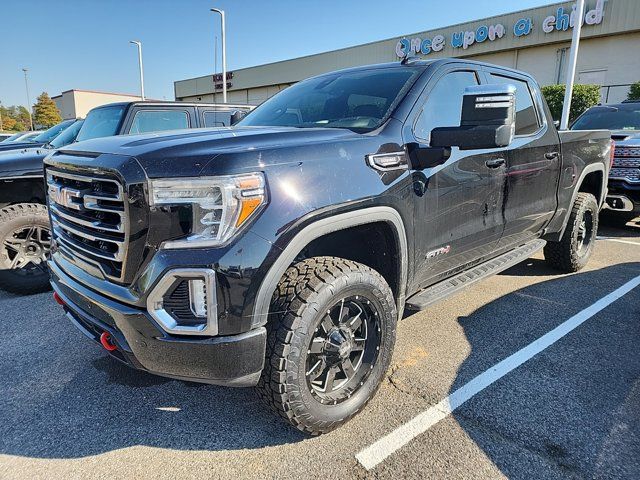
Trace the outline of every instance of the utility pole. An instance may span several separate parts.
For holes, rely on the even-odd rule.
[[[137,46],[138,50],[139,71],[140,79],[140,84],[141,98],[144,102],[145,99],[144,86],[143,61],[142,63],[142,46],[140,41],[130,41],[129,43]]]
[[[24,73],[26,91],[28,107],[27,109],[29,116],[30,124],[30,128],[32,131],[34,130],[32,114],[32,110],[31,112],[32,107],[30,99],[30,98],[27,75],[27,68],[21,68]]]
[[[2,109],[1,111],[2,103],[0,100],[0,131],[3,131],[2,114]]]
[[[223,99],[223,103],[227,103],[227,95],[226,54],[226,43],[225,20],[225,15],[224,11],[216,8],[212,8],[211,11],[220,14],[221,18],[221,25],[222,47],[222,65]]]
[[[582,23],[584,16],[585,4],[584,0],[578,0],[575,14],[571,46],[567,70],[566,87],[562,115],[560,123],[560,130],[567,130],[568,128],[570,110],[573,90],[573,86],[575,79],[575,74]]]

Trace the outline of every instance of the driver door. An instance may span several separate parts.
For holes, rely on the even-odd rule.
[[[442,165],[420,171],[413,171],[415,212],[414,225],[415,251],[414,262],[416,268],[415,289],[423,288],[492,253],[496,248],[503,231],[502,209],[504,200],[505,167],[496,161],[506,156],[505,149],[462,150],[453,146],[450,158]],[[458,63],[455,67],[429,82],[416,105],[415,114],[409,116],[412,123],[404,128],[405,141],[429,145],[431,130],[437,127],[460,126],[464,88],[480,84],[481,75],[471,66],[462,69]]]

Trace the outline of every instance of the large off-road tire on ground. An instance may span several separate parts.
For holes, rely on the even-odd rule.
[[[548,242],[544,248],[544,254],[546,262],[555,269],[568,273],[578,271],[586,265],[594,249],[598,228],[598,203],[591,193],[579,192],[576,198],[571,211],[566,229],[561,240],[556,242]]]
[[[333,257],[314,257],[297,263],[287,270],[274,294],[271,309],[274,318],[269,322],[265,367],[257,388],[259,394],[275,411],[298,429],[313,435],[327,432],[343,424],[360,411],[376,392],[390,364],[395,338],[397,314],[392,292],[382,276],[371,268],[355,262]]]
[[[49,220],[46,207],[40,204],[24,203],[8,206],[0,210],[0,289],[19,294],[29,294],[43,292],[50,289],[48,270],[46,264],[46,260],[49,253],[51,240]]]

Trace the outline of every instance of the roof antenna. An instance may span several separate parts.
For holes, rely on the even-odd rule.
[[[405,65],[407,64],[411,61],[417,58],[416,56],[410,56],[408,53],[401,61],[401,65]]]

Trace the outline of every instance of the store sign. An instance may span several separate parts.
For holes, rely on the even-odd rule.
[[[213,74],[212,78],[214,85],[214,89],[217,90],[222,90],[223,88],[223,75],[221,74]],[[231,80],[233,79],[234,73],[232,72],[228,72],[226,73],[227,85],[227,89],[231,88],[232,86]]]
[[[452,47],[465,50],[477,43],[492,42],[502,39],[507,34],[507,27],[500,23],[483,25],[474,30],[453,32],[449,40]],[[433,52],[438,52],[444,49],[447,39],[441,33],[429,38],[424,39],[417,37],[409,39],[404,37],[396,43],[395,52],[399,58],[418,54],[427,55]],[[569,12],[562,7],[558,7],[554,14],[546,17],[541,21],[541,29],[546,35],[555,31],[565,31],[574,26],[576,14],[576,5],[574,4]],[[604,15],[604,6],[605,0],[596,0],[593,9],[587,10],[582,22],[587,25],[597,25],[602,23]],[[525,37],[534,31],[534,20],[530,17],[523,17],[515,22],[511,28],[515,37]]]

